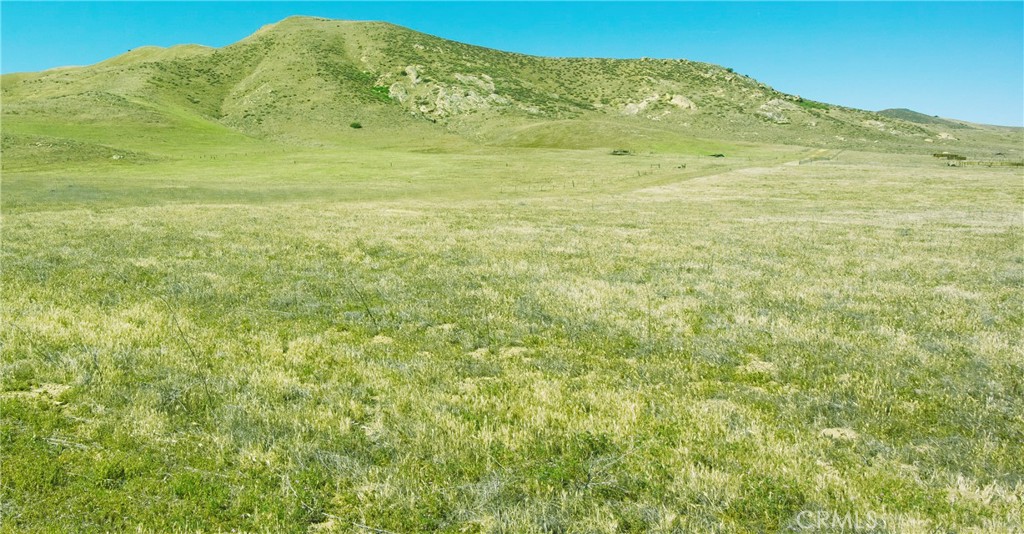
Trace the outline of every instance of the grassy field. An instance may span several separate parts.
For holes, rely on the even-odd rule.
[[[232,148],[182,151],[173,144],[146,160],[76,145],[52,146],[25,136],[5,140],[2,209],[2,531],[541,532],[1006,532],[1024,528],[1024,414],[1022,174],[1019,168],[947,168],[933,158],[852,152],[808,165],[785,164],[818,153],[793,147],[733,145],[727,158],[701,158],[699,149],[611,157],[606,150],[511,149],[445,145],[376,150],[354,145],[330,150],[263,145],[239,136]]]

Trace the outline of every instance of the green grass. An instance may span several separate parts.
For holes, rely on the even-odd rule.
[[[897,111],[880,114],[804,100],[718,66],[686,60],[547,58],[510,53],[449,41],[385,23],[337,21],[294,16],[231,45],[215,49],[198,46],[144,47],[92,66],[2,76],[4,118],[15,126],[30,124],[35,135],[47,124],[56,136],[78,137],[59,128],[72,127],[124,148],[145,152],[165,138],[169,129],[192,130],[197,139],[176,145],[186,149],[221,137],[245,135],[316,146],[329,139],[346,143],[344,132],[353,121],[393,131],[418,130],[432,136],[454,134],[484,144],[552,148],[613,148],[633,142],[666,152],[677,139],[712,139],[730,144],[749,143],[917,153],[947,150],[990,156],[998,144],[1011,160],[1021,158],[1020,130],[991,128],[950,121],[922,121],[919,114]],[[758,114],[762,107],[777,108],[779,102],[796,102],[771,121]],[[671,103],[677,96],[692,104],[683,109]],[[940,135],[956,125],[956,140]]]
[[[830,106],[827,104],[819,102],[803,99],[802,98],[796,101],[796,104],[805,109],[814,110],[829,110]]]
[[[705,158],[685,147],[623,158],[599,149],[504,148],[394,140],[408,148],[373,149],[391,137],[364,120],[363,145],[299,148],[240,140],[235,151],[156,145],[147,161],[110,160],[100,137],[39,155],[26,127],[5,145],[3,185],[1,523],[4,531],[143,531],[746,532],[800,531],[806,513],[877,515],[885,532],[1004,531],[1022,528],[1024,411],[1022,195],[1019,169],[949,169],[932,158],[851,152],[813,165],[781,165],[808,155],[804,149],[732,144],[726,159]],[[83,154],[84,164],[66,164],[67,154]]]
[[[795,98],[716,66],[680,60],[551,59],[509,54],[446,41],[389,25],[294,18],[226,48],[142,48],[92,67],[3,76],[2,271],[0,275],[0,531],[503,532],[1003,532],[1023,529],[1024,355],[1024,192],[1019,168],[950,168],[930,155],[945,150],[980,160],[1021,155],[1021,130],[960,124],[951,140],[935,126],[807,101],[784,105]],[[764,122],[753,113],[774,98],[790,124]],[[676,109],[669,95],[687,96],[698,109]]]

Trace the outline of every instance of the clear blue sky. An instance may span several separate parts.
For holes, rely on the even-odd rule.
[[[787,92],[822,101],[873,110],[903,106],[929,114],[1003,125],[1024,125],[1024,2],[806,3],[539,3],[235,2],[107,2],[46,3],[2,1],[1,72],[35,71],[58,66],[91,64],[139,46],[193,43],[222,47],[249,35],[261,26],[294,14],[357,20],[383,20],[458,41],[510,51],[551,56],[683,58],[721,64]]]

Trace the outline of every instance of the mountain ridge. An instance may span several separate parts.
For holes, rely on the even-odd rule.
[[[954,146],[972,126],[961,122],[930,123],[808,100],[788,94],[722,66],[682,59],[551,58],[508,52],[451,41],[380,21],[346,21],[295,15],[263,27],[238,42],[219,48],[188,44],[169,47],[141,47],[91,66],[2,76],[5,121],[17,132],[38,133],[22,126],[34,123],[174,128],[204,122],[249,136],[305,143],[331,142],[351,138],[350,123],[399,131],[408,129],[457,135],[474,143],[581,148],[616,145],[662,146],[680,138],[724,139],[733,142],[776,143],[819,147],[919,149],[935,144]],[[605,123],[615,135],[595,136],[589,131],[595,122]],[[955,123],[958,135],[949,133]]]

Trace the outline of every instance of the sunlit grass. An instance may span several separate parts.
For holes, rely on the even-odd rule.
[[[881,516],[880,531],[1003,531],[1021,528],[1024,421],[1022,178],[1014,169],[947,169],[926,159],[856,153],[806,166],[779,166],[800,152],[750,147],[747,159],[719,162],[691,155],[610,156],[601,151],[479,150],[474,153],[352,152],[251,155],[248,162],[181,161],[125,167],[110,163],[77,173],[48,170],[4,174],[2,440],[3,527],[8,530],[145,530],[592,532],[773,531],[802,528],[801,512]]]

